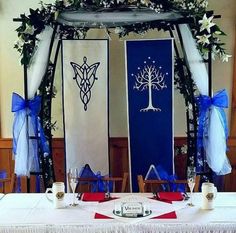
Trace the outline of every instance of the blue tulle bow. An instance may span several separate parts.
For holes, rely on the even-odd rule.
[[[16,151],[19,137],[21,129],[23,126],[24,122],[26,119],[17,119],[18,116],[20,118],[19,113],[23,111],[24,111],[26,117],[27,113],[30,116],[31,122],[30,122],[33,126],[35,136],[37,136],[39,131],[40,137],[40,144],[41,148],[44,153],[45,154],[49,154],[49,148],[42,126],[41,128],[40,120],[38,116],[40,110],[41,102],[41,97],[39,96],[35,96],[34,99],[25,101],[21,96],[16,93],[13,93],[12,98],[12,110],[15,114],[15,120],[13,126],[13,151],[16,155]]]
[[[184,184],[178,184],[178,185],[173,181],[176,181],[178,178],[176,174],[170,175],[166,172],[166,171],[162,166],[158,165],[157,167],[156,165],[156,168],[160,177],[161,180],[165,180],[168,181],[169,185],[169,189],[171,189],[168,191],[176,192],[185,192],[185,190],[186,188]],[[168,190],[168,187],[164,186],[164,190]]]
[[[221,122],[224,128],[226,139],[228,136],[228,130],[226,116],[223,108],[228,108],[228,97],[227,93],[225,89],[224,89],[215,93],[215,94],[212,98],[208,96],[204,95],[201,95],[197,97],[197,102],[199,106],[199,113],[200,111],[199,117],[198,136],[198,147],[203,147],[203,142],[204,134],[208,133],[205,131],[208,127],[208,113],[210,109],[211,106],[213,105],[218,108],[218,110],[221,116],[222,122]]]
[[[7,174],[6,170],[0,170],[0,179],[4,179],[7,178]],[[3,185],[4,184],[0,182],[0,189]]]
[[[108,192],[112,191],[113,183],[111,182],[105,182],[101,179],[105,176],[102,176],[100,171],[99,171],[95,174],[92,170],[88,164],[86,164],[81,170],[79,176],[79,177],[84,178],[93,178],[97,179],[94,181],[80,181],[81,184],[84,184],[89,182],[91,185],[91,192]]]
[[[186,188],[184,184],[175,184],[175,182],[178,178],[176,174],[170,175],[167,172],[161,165],[157,165],[159,166],[155,166],[156,172],[151,171],[148,176],[147,179],[159,179],[168,181],[168,185],[162,184],[164,185],[161,185],[163,190],[165,191],[180,192],[185,192],[185,188]],[[158,177],[156,176],[158,173]]]

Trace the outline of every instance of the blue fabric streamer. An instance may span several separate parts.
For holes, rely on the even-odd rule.
[[[164,170],[162,166],[158,165],[157,167],[156,165],[156,168],[161,179],[161,180],[165,180],[169,182],[170,191],[175,192],[185,192],[185,185],[183,184],[178,184],[178,185],[173,182],[178,179],[177,175],[176,174],[170,175]],[[167,190],[167,188],[166,186],[164,190]]]
[[[228,108],[228,97],[227,93],[225,89],[224,89],[215,93],[215,94],[212,98],[208,96],[205,95],[201,95],[197,97],[197,102],[199,106],[199,112],[200,110],[199,118],[198,137],[197,143],[198,147],[198,148],[203,147],[203,139],[206,133],[207,136],[207,134],[206,130],[208,129],[208,114],[211,107],[213,105],[218,108],[220,115],[221,113],[222,122],[221,122],[224,128],[226,140],[228,136],[228,130],[225,112],[224,112],[223,108]]]
[[[170,189],[169,191],[176,192],[185,192],[185,185],[183,184],[178,184],[178,185],[173,182],[178,179],[177,174],[169,175],[166,171],[161,165],[159,165],[155,167],[159,176],[159,178],[158,177],[157,178],[155,173],[150,172],[148,178],[146,179],[160,179],[163,180],[168,181]],[[168,186],[163,184],[162,186],[163,190],[164,191],[168,191]]]
[[[112,182],[106,182],[102,181],[102,178],[105,176],[102,176],[100,171],[99,171],[95,174],[92,170],[88,164],[86,164],[81,170],[79,176],[79,177],[84,178],[97,178],[97,180],[95,181],[89,181],[90,184],[91,182],[91,192],[110,192],[112,190],[113,184]],[[81,184],[89,183],[87,181],[80,181]]]
[[[0,170],[0,179],[4,179],[8,177],[7,176],[6,170]],[[0,189],[3,185],[0,181]]]
[[[17,118],[18,114],[16,114],[20,111],[25,111],[27,116],[27,112],[28,113],[32,120],[31,122],[33,125],[35,136],[37,136],[39,130],[40,136],[40,144],[43,152],[47,154],[49,154],[49,147],[42,127],[40,123],[40,120],[38,116],[40,110],[41,102],[41,97],[39,96],[35,96],[34,99],[25,101],[21,96],[16,93],[13,93],[12,98],[12,112],[15,112],[15,118]],[[19,122],[15,120],[13,126],[13,151],[16,155],[16,151],[19,134],[20,130],[23,125],[24,122]],[[17,122],[18,124],[15,123]]]

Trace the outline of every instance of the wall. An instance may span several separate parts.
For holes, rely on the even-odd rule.
[[[0,0],[0,125],[1,123],[0,136],[3,138],[12,137],[11,132],[13,116],[11,112],[11,96],[13,91],[23,95],[23,75],[22,68],[19,64],[19,54],[13,49],[13,45],[17,38],[15,30],[19,24],[11,20],[22,13],[27,12],[30,7],[34,8],[38,7],[38,0],[23,0],[19,1],[11,0]],[[111,112],[110,116],[111,128],[111,136],[117,137],[127,136],[126,117],[126,100],[125,87],[124,64],[122,43],[115,35],[111,42],[111,61],[110,100],[110,106]],[[222,18],[216,21],[228,35],[223,39],[227,44],[226,46],[227,52],[233,55],[234,47],[235,28],[236,6],[235,0],[218,1],[210,0],[210,9],[214,9],[216,14],[221,14]],[[215,62],[213,68],[214,76],[213,74],[214,81],[213,85],[215,90],[225,87],[231,96],[231,88],[233,68],[233,58],[227,63]],[[177,136],[182,136],[185,134],[184,115],[184,108],[182,102],[182,97],[175,93],[176,98],[175,105],[175,117],[175,131]],[[54,111],[53,120],[58,120],[58,130],[53,134],[56,136],[62,136],[61,118],[57,116],[61,116],[60,91],[60,80],[57,78],[58,93],[57,100],[54,101]],[[152,32],[145,37],[155,37],[156,33]],[[100,32],[99,36],[104,37],[107,35],[103,32]],[[47,0],[47,2],[54,2],[51,0]],[[95,36],[91,34],[88,36],[92,37]]]
[[[215,14],[221,15],[221,19],[216,20],[217,23],[227,35],[226,37],[222,37],[222,41],[226,44],[225,48],[227,53],[232,55],[232,57],[228,63],[222,63],[217,59],[213,64],[213,90],[216,91],[220,89],[224,88],[228,91],[230,104],[231,105],[232,87],[233,71],[235,55],[234,53],[235,49],[235,40],[236,10],[236,1],[234,0],[219,1],[209,0],[210,7],[214,5],[213,9]],[[230,123],[231,107],[225,111],[228,113],[229,125]]]

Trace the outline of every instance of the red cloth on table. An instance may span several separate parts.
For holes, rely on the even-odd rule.
[[[108,216],[97,213],[96,212],[94,218],[97,219],[114,219]]]
[[[105,199],[105,193],[99,192],[95,192],[97,193],[83,193],[81,199],[83,201],[92,201],[90,202],[94,201],[98,202],[100,201],[104,201]]]
[[[177,217],[176,212],[174,211],[172,212],[171,212],[161,215],[151,218],[153,219],[176,219]]]
[[[161,201],[182,201],[184,199],[182,194],[179,192],[159,192],[157,195],[157,199]]]
[[[179,192],[159,192],[157,196],[157,200],[169,203],[171,204],[173,200],[174,201],[182,201],[183,199],[183,195]],[[177,217],[176,212],[174,211],[167,213],[157,216],[156,216],[151,219],[176,219]],[[97,219],[113,219],[113,218],[97,213],[96,212],[94,218]],[[105,196],[104,194],[104,199],[102,200],[105,200]],[[100,201],[102,201],[101,199]]]

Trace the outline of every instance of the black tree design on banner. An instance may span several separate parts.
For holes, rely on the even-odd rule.
[[[84,63],[81,65],[77,64],[73,62],[70,62],[73,68],[75,76],[72,78],[75,79],[78,86],[80,90],[80,98],[82,102],[84,105],[84,110],[87,111],[87,106],[91,98],[91,90],[94,84],[95,80],[97,80],[96,73],[97,69],[100,64],[100,62],[95,63],[89,66],[87,63],[87,57],[84,57],[83,60]]]

